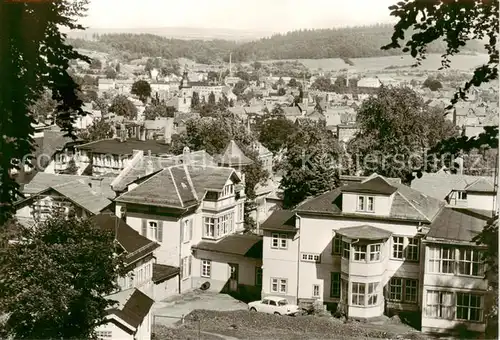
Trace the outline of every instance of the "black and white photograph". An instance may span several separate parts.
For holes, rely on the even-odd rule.
[[[499,0],[0,0],[0,340],[191,340],[498,339],[499,89]]]

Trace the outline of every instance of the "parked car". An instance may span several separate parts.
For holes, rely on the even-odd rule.
[[[280,315],[290,315],[294,316],[300,313],[300,309],[297,305],[291,304],[286,299],[282,297],[269,296],[261,300],[252,302],[248,304],[250,311],[262,312],[264,313]]]

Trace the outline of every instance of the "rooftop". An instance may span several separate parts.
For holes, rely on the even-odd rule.
[[[169,266],[171,265],[155,264],[157,263],[153,264],[153,270],[152,281],[156,284],[162,282],[171,278],[174,277],[180,273],[180,271],[179,267]]]
[[[350,227],[338,229],[336,233],[354,240],[358,239],[369,240],[375,240],[388,239],[392,234],[390,231],[368,225],[364,225],[360,226]]]
[[[249,165],[253,163],[253,161],[245,155],[241,149],[234,140],[231,140],[220,158],[219,163],[230,167],[235,166],[242,166]]]
[[[262,246],[263,242],[261,236],[246,234],[231,234],[216,242],[203,241],[192,247],[193,249],[204,250],[228,254],[238,255],[257,259],[262,258]]]
[[[296,231],[297,229],[295,225],[295,212],[288,210],[276,210],[261,224],[260,228],[264,230],[279,231]]]
[[[465,175],[448,174],[443,172],[436,173],[424,173],[422,177],[414,179],[411,184],[411,188],[419,191],[427,195],[440,200],[444,200],[453,190],[463,190],[476,191],[476,190],[480,191],[493,192],[493,184],[494,182],[492,177],[485,177]]]
[[[108,310],[108,314],[114,314],[131,326],[137,328],[148,314],[155,300],[153,300],[136,288],[132,288],[130,289],[124,290],[108,296],[107,298],[118,302],[118,305]]]
[[[169,149],[168,145],[161,141],[149,140],[143,141],[135,139],[128,139],[124,141],[120,141],[120,139],[105,139],[84,144],[78,146],[78,149],[85,150],[95,153],[103,154],[124,155],[132,155],[134,150],[141,150],[146,152],[151,151],[152,154],[163,154],[168,153]]]

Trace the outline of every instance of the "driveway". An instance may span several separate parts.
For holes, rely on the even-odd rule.
[[[219,311],[245,310],[248,308],[246,304],[226,294],[215,293],[211,292],[205,292],[196,290],[191,292],[190,292],[167,299],[160,302],[156,302],[153,306],[153,313],[155,320],[155,324],[171,326],[185,316],[194,310],[201,309]]]

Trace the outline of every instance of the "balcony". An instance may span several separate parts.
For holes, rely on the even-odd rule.
[[[235,196],[233,195],[228,197],[219,199],[218,200],[210,199],[205,198],[202,203],[202,209],[207,210],[214,211],[218,211],[226,209],[230,207],[234,207],[236,203]]]

